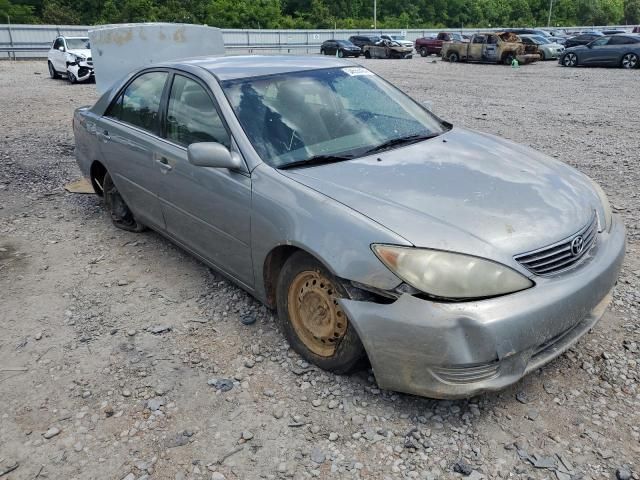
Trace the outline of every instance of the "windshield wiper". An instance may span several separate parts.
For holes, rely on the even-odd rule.
[[[279,169],[288,169],[300,167],[314,166],[319,165],[326,164],[335,163],[348,160],[355,158],[353,155],[318,155],[309,158],[305,160],[300,160],[296,161],[277,167]]]
[[[440,133],[431,133],[429,134],[417,134],[400,137],[389,140],[383,143],[364,152],[364,155],[372,154],[386,150],[393,147],[403,145],[407,145],[436,137],[440,135]]]

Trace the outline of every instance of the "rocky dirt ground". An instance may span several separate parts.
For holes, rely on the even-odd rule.
[[[393,479],[407,478],[640,479],[640,164],[639,72],[614,69],[564,69],[551,62],[515,68],[433,62],[433,58],[404,61],[362,61],[419,100],[432,100],[436,113],[453,122],[527,143],[580,169],[601,183],[628,228],[628,253],[612,305],[596,329],[560,358],[505,391],[460,401],[438,401],[379,390],[370,372],[338,377],[309,366],[290,350],[277,329],[272,311],[153,232],[131,234],[113,228],[96,196],[67,194],[61,186],[80,175],[73,159],[72,109],[96,100],[95,86],[48,79],[45,62],[0,62],[0,479],[219,479],[332,478]],[[245,326],[239,319],[249,317],[257,321]]]

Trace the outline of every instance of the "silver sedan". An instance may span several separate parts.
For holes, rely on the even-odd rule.
[[[589,178],[565,164],[515,143],[450,125],[365,68],[333,57],[247,57],[189,59],[140,69],[112,87],[94,106],[77,109],[74,116],[77,160],[83,173],[91,180],[117,227],[137,232],[150,227],[221,272],[277,312],[281,329],[291,346],[309,361],[332,372],[347,373],[369,360],[381,388],[441,398],[468,396],[505,387],[559,355],[596,324],[608,303],[623,260],[626,238],[621,221],[611,213],[605,193]]]

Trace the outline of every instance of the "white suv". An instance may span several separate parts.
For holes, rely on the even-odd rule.
[[[94,75],[89,39],[85,37],[67,37],[59,36],[53,43],[51,48],[48,53],[48,67],[51,78],[59,78],[61,74],[66,76],[70,83],[74,83],[91,79]]]

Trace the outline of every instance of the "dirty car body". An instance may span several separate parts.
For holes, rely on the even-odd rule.
[[[565,351],[597,322],[607,304],[623,259],[626,238],[621,221],[609,209],[606,196],[594,182],[571,167],[515,143],[447,124],[368,70],[335,57],[210,57],[178,61],[141,69],[107,91],[94,106],[78,109],[74,116],[77,161],[99,192],[105,169],[139,221],[156,230],[236,282],[270,307],[275,307],[279,274],[292,256],[303,251],[323,265],[344,292],[337,301],[365,349],[381,388],[440,398],[462,397],[505,387]],[[216,151],[226,150],[229,168],[195,166],[191,155],[203,145]],[[139,106],[145,125],[130,112]],[[172,101],[176,81],[180,94]]]
[[[531,63],[540,59],[536,45],[524,45],[516,34],[509,32],[488,32],[473,35],[469,43],[444,42],[441,51],[442,58],[454,63],[459,61],[504,64],[510,64],[514,58],[521,64]]]
[[[374,45],[367,45],[362,48],[363,53],[366,58],[400,59],[408,59],[412,58],[413,52],[413,46],[403,45],[395,41],[394,41],[384,39]]]

